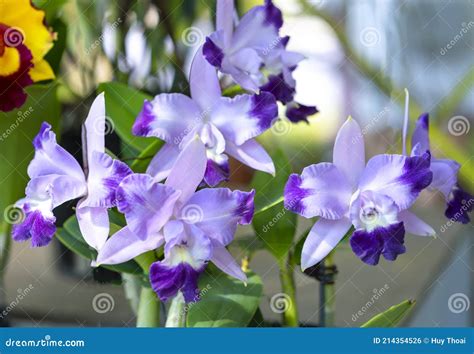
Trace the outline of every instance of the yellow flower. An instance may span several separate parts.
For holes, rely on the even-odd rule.
[[[53,79],[55,74],[44,57],[53,45],[54,34],[45,26],[45,13],[33,6],[29,0],[1,0],[0,5],[0,111],[8,111],[20,107],[27,98],[23,88],[35,82]]]

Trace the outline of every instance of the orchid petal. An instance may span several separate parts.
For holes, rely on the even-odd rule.
[[[207,163],[206,151],[204,145],[196,135],[180,153],[164,185],[171,187],[175,190],[180,190],[181,194],[178,200],[184,204],[195,191],[201,182],[204,176]]]
[[[133,134],[140,136],[152,136],[157,137],[169,143],[179,144],[182,139],[190,132],[202,124],[202,114],[198,105],[190,98],[182,94],[172,93],[174,94],[161,94],[156,96],[152,102],[145,100],[142,110],[138,116],[132,128]]]
[[[109,220],[107,208],[101,207],[94,207],[82,206],[82,199],[78,204],[76,210],[76,215],[81,233],[85,241],[93,248],[99,251],[104,245],[107,239],[109,232]]]
[[[233,31],[234,7],[234,0],[221,0],[217,2],[216,17],[216,31],[223,31],[225,40],[225,45],[228,46],[231,40]]]
[[[66,202],[80,197],[86,194],[86,185],[84,181],[76,179],[67,175],[62,175],[52,174],[33,178],[29,181],[26,188],[26,197],[34,199],[40,199],[51,198],[52,202],[52,209]]]
[[[248,140],[261,134],[270,127],[273,120],[277,115],[278,111],[275,99],[273,95],[264,91],[258,95],[239,95],[232,98],[222,97],[219,103],[210,114],[211,121],[222,133],[227,140],[232,142],[240,146]]]
[[[330,220],[321,218],[314,224],[304,243],[301,258],[301,267],[303,271],[308,268],[318,263],[328,255],[337,245],[342,239],[350,228],[352,224],[348,218],[343,218],[339,220]]]
[[[432,182],[429,187],[430,188],[436,189],[442,192],[447,200],[453,188],[457,183],[457,177],[460,166],[456,161],[447,159],[432,159],[430,168],[433,173],[433,178]]]
[[[121,181],[127,176],[132,174],[132,170],[124,163],[118,160],[114,160],[108,155],[94,150],[90,155],[89,166],[89,172],[87,180],[88,192],[88,196],[82,201],[83,206],[94,207],[112,207],[116,205],[116,190]]]
[[[211,189],[203,189],[193,194],[186,204],[182,207],[178,218],[187,224],[194,225],[203,231],[207,236],[216,241],[223,246],[227,245],[232,241],[238,224],[249,224],[252,220],[254,209],[254,199],[255,191],[248,192],[232,191],[227,188],[217,188]]]
[[[141,240],[157,235],[172,215],[175,203],[180,196],[180,192],[170,187],[157,183],[151,176],[144,174],[132,174],[125,178],[120,184],[116,191],[117,205],[119,211],[125,214],[128,227]]]
[[[261,50],[268,50],[279,40],[278,32],[283,23],[281,11],[273,5],[272,1],[266,0],[264,5],[254,7],[242,17],[233,35],[232,48],[235,50],[247,47],[255,47]]]
[[[420,155],[430,150],[429,133],[429,115],[430,114],[426,113],[421,114],[416,123],[415,129],[413,133],[412,138],[411,145],[412,143],[412,149],[416,148],[418,151],[417,155]]]
[[[191,96],[194,101],[198,103],[202,111],[207,112],[211,111],[214,106],[218,103],[221,96],[221,91],[216,69],[215,67],[210,64],[204,57],[202,53],[202,47],[200,47],[195,55],[191,66],[189,83],[190,81],[190,86]]]
[[[328,163],[319,163],[305,168],[301,175],[295,174],[290,175],[284,191],[284,202],[285,208],[307,218],[318,216],[332,220],[341,218],[348,212],[352,191],[352,189],[346,177],[334,164]]]
[[[128,261],[145,252],[157,249],[163,244],[164,240],[162,235],[158,233],[144,239],[140,238],[127,227],[124,227],[109,238],[103,247],[99,251],[95,264],[98,266],[102,264],[119,264]]]
[[[247,277],[235,260],[225,247],[215,247],[212,254],[211,261],[220,269],[227,274],[235,278],[240,280],[245,283],[247,281]]]
[[[226,144],[226,152],[233,157],[246,165],[255,169],[275,175],[275,167],[272,159],[264,149],[258,142],[253,139],[251,139],[242,144],[243,145],[238,146],[233,143],[228,141]]]
[[[334,146],[333,157],[333,163],[346,175],[352,186],[355,186],[365,167],[365,152],[363,135],[359,125],[355,120],[349,117],[340,129],[337,135]]]
[[[106,128],[106,123],[105,102],[104,93],[100,93],[95,99],[90,109],[87,117],[83,126],[83,150],[85,154],[84,163],[87,168],[91,163],[92,159],[92,155],[94,151],[101,153],[105,153],[105,138],[104,136]]]
[[[180,151],[179,147],[175,144],[165,143],[158,152],[153,158],[147,168],[146,173],[154,177],[158,181],[165,179],[169,174],[175,162],[179,155]]]
[[[399,213],[399,219],[403,222],[406,232],[414,235],[423,236],[434,236],[437,234],[432,227],[419,218],[413,213],[409,211],[405,210]]]
[[[79,164],[70,153],[57,144],[56,139],[56,135],[51,130],[51,125],[45,122],[44,122],[41,127],[40,131],[34,139],[33,144],[35,148],[35,155],[28,167],[28,177],[33,178],[51,174],[62,175],[66,175],[74,178],[79,181],[84,181],[85,179],[83,171]]]
[[[422,189],[430,185],[433,175],[430,169],[430,162],[429,153],[422,156],[407,157],[400,155],[394,155],[385,154],[375,156],[369,161],[360,179],[359,188],[361,191],[370,190],[391,197],[400,210],[409,208],[415,201]]]

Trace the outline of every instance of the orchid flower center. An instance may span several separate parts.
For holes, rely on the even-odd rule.
[[[351,205],[351,218],[356,228],[363,229],[371,231],[379,227],[385,227],[396,222],[397,223],[398,209],[393,201],[390,197],[376,193],[372,191],[364,191],[355,198]]]

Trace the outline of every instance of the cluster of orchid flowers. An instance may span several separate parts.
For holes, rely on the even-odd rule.
[[[75,213],[84,239],[98,253],[92,265],[121,264],[146,252],[164,248],[163,258],[153,263],[149,270],[149,280],[154,291],[163,302],[181,292],[186,302],[196,301],[198,293],[198,278],[210,261],[224,272],[245,282],[247,276],[226,248],[232,241],[238,225],[251,223],[254,210],[254,193],[215,187],[229,176],[228,155],[255,169],[274,174],[275,168],[271,158],[255,138],[271,127],[278,114],[277,101],[287,106],[286,115],[292,121],[304,120],[317,109],[294,102],[295,84],[292,73],[303,56],[286,50],[287,38],[281,38],[282,14],[270,0],[252,9],[234,26],[233,1],[222,0],[218,3],[217,29],[195,55],[189,77],[191,98],[179,93],[159,94],[151,101],[146,101],[132,128],[134,135],[158,137],[166,143],[151,161],[145,173],[135,173],[124,163],[105,153],[105,105],[103,93],[96,98],[83,127],[83,167],[58,144],[49,124],[44,122],[34,141],[35,155],[28,168],[29,181],[25,198],[15,204],[25,213],[25,221],[13,227],[12,236],[15,241],[31,240],[33,247],[48,245],[56,230],[53,209],[66,202],[79,198]],[[458,164],[450,160],[438,160],[430,155],[428,135],[428,115],[422,115],[412,138],[413,147],[411,155],[376,155],[366,165],[362,131],[355,120],[349,118],[337,135],[332,163],[321,163],[305,168],[301,175],[291,174],[284,191],[285,208],[308,218],[320,217],[307,237],[302,253],[302,269],[320,262],[354,226],[350,242],[356,255],[369,264],[377,264],[381,254],[390,261],[405,252],[404,231],[420,235],[434,235],[433,229],[408,210],[424,188],[437,188],[445,194],[448,204],[447,217],[461,213],[458,221],[469,222],[463,201],[473,198],[457,185]],[[249,93],[228,97],[222,95],[217,71],[229,75]],[[109,237],[109,210],[115,208],[124,215],[127,225]]]

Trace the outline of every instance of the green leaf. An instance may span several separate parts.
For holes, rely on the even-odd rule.
[[[387,310],[375,316],[367,322],[361,326],[363,328],[384,327],[396,327],[401,321],[411,310],[415,304],[415,300],[408,299],[399,304],[391,307]]]
[[[247,275],[248,279],[247,286],[242,282],[223,273],[209,273],[202,275],[199,282],[200,294],[200,301],[188,304],[185,309],[187,312],[187,327],[246,327],[250,322],[258,308],[262,294],[263,288],[261,280],[259,276],[248,271]]]
[[[106,114],[112,121],[116,132],[124,142],[140,152],[148,148],[153,138],[137,137],[132,134],[132,128],[137,116],[141,110],[145,99],[151,99],[151,97],[135,89],[129,87],[121,83],[115,82],[101,83],[97,91],[105,93]]]
[[[96,250],[92,248],[86,243],[81,234],[77,220],[75,216],[71,216],[57,232],[56,236],[59,240],[62,243],[69,249],[75,253],[87,259],[92,260],[96,258],[97,254]],[[115,265],[101,265],[101,267],[121,273],[125,273],[141,275],[143,272],[141,268],[133,259],[129,261]],[[115,232],[122,227],[117,225],[111,224],[111,233]]]
[[[7,113],[0,112],[0,166],[0,187],[1,191],[0,206],[0,221],[4,218],[4,210],[24,195],[25,187],[29,179],[27,175],[27,166],[33,157],[34,153],[32,141],[38,132],[43,121],[46,120],[52,125],[55,132],[59,135],[60,106],[56,95],[57,85],[54,83],[46,85],[33,85],[27,88],[28,99],[22,107]]]
[[[148,166],[151,160],[158,152],[163,145],[163,141],[157,139],[151,143],[147,148],[142,151],[139,155],[130,165],[131,169],[136,173],[145,173]]]
[[[282,201],[274,205],[274,203],[282,198],[284,187],[291,172],[291,165],[282,150],[277,150],[272,156],[276,169],[276,178],[264,172],[256,172],[252,181],[251,185],[257,192],[255,198],[255,208],[260,211],[254,215],[253,222],[253,226],[257,235],[263,242],[266,248],[279,260],[285,259],[290,249],[292,244],[297,222],[297,215],[285,209]]]

